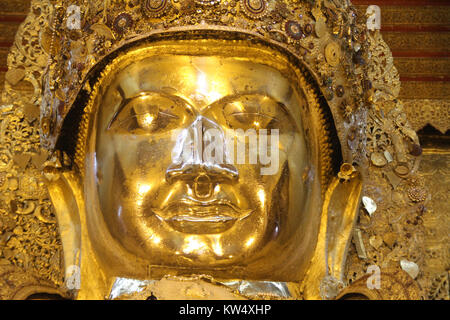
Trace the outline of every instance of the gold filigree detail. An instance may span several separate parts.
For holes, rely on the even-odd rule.
[[[20,107],[3,107],[0,111],[0,274],[4,270],[9,270],[20,279],[13,288],[6,286],[0,295],[0,299],[7,298],[17,294],[20,289],[27,284],[35,286],[44,285],[48,287],[59,288],[62,284],[63,278],[62,251],[58,228],[54,214],[54,210],[48,196],[45,186],[45,180],[41,174],[44,163],[47,158],[47,154],[39,149],[39,134],[35,119],[28,120]],[[4,282],[9,277],[5,275],[0,277]]]
[[[411,99],[409,100],[404,100],[404,108],[413,129],[417,132],[429,124],[444,134],[450,129],[450,100],[419,99]]]
[[[61,246],[51,204],[44,188],[41,172],[48,156],[38,143],[38,124],[33,110],[44,96],[42,110],[44,135],[59,135],[55,119],[63,120],[89,71],[107,54],[140,37],[166,32],[170,30],[193,32],[204,29],[226,32],[239,30],[289,51],[299,61],[307,66],[323,92],[335,92],[338,85],[344,84],[345,92],[343,97],[326,95],[342,145],[344,160],[352,164],[364,174],[365,184],[363,195],[371,197],[377,204],[377,211],[371,216],[361,209],[357,227],[361,232],[361,242],[368,254],[365,260],[358,257],[355,248],[351,247],[347,267],[347,284],[356,283],[357,279],[364,275],[368,264],[376,264],[382,268],[397,267],[401,258],[418,263],[421,270],[432,254],[425,251],[423,238],[424,204],[427,200],[411,191],[411,181],[417,178],[417,157],[410,153],[410,146],[418,143],[417,138],[405,120],[401,101],[396,101],[400,88],[398,73],[393,65],[392,54],[378,32],[366,32],[360,21],[355,24],[363,31],[347,35],[353,9],[343,2],[339,9],[327,2],[327,10],[315,7],[315,27],[321,24],[320,38],[314,37],[314,33],[302,40],[290,41],[283,35],[283,24],[290,20],[297,20],[298,14],[312,11],[309,4],[286,0],[286,8],[295,10],[288,14],[289,9],[274,19],[275,14],[248,17],[233,0],[210,7],[188,1],[173,6],[182,11],[168,10],[161,16],[141,16],[142,10],[132,10],[133,25],[120,37],[115,38],[108,16],[116,17],[125,10],[123,4],[114,4],[108,7],[103,3],[91,2],[89,6],[98,9],[95,16],[86,16],[82,23],[92,31],[82,39],[72,32],[66,37],[55,37],[66,41],[52,44],[61,49],[52,64],[40,41],[41,30],[52,28],[49,22],[62,18],[54,12],[48,0],[32,2],[33,9],[20,29],[8,60],[10,72],[3,96],[5,102],[15,104],[1,108],[0,159],[0,241],[0,254],[1,270],[13,268],[19,276],[7,280],[21,284],[48,283],[57,288],[62,286]],[[98,81],[96,86],[87,92],[91,99],[85,110],[80,126],[75,162],[82,170],[84,163],[84,150],[94,98],[99,93]],[[438,276],[427,271],[427,275],[419,274],[417,282],[424,282],[429,298],[443,297],[442,290],[448,289],[448,274],[443,272]],[[324,47],[332,40],[338,42],[341,49],[341,65],[330,68]],[[321,151],[321,180],[329,179],[331,170],[331,153]],[[324,133],[330,129],[321,108],[317,110],[318,131]],[[28,94],[15,90],[14,85],[25,80],[32,83],[35,92]],[[304,79],[309,104],[317,107],[318,95]],[[319,137],[321,150],[329,150],[331,143],[327,134]],[[48,66],[48,87],[41,92],[44,71]],[[417,297],[418,288],[411,284],[413,291],[408,297]],[[384,157],[386,161],[376,161],[377,165],[368,161],[373,158]],[[63,10],[69,2],[57,0]],[[11,290],[6,293],[0,293],[0,297],[11,297]],[[51,148],[55,140],[46,143],[45,148]],[[301,48],[309,48],[310,42],[314,46],[305,53]],[[31,40],[25,45],[22,40],[27,37]],[[412,282],[400,275],[407,285]],[[360,50],[355,50],[355,45],[361,45]],[[361,41],[365,34],[368,41]],[[7,279],[3,272],[0,279]],[[108,71],[109,65],[100,78]]]
[[[286,1],[276,3],[262,0],[218,1],[188,1],[172,2],[161,0],[141,0],[139,10],[131,6],[126,7],[118,1],[108,5],[90,4],[90,10],[86,11],[82,19],[83,26],[91,31],[75,37],[69,37],[74,31],[69,32],[64,26],[64,19],[56,15],[53,20],[59,26],[57,39],[64,39],[64,43],[54,43],[63,50],[56,58],[48,73],[48,81],[44,82],[44,99],[41,110],[43,123],[50,123],[42,136],[43,147],[53,149],[60,134],[64,119],[72,107],[78,91],[85,81],[90,70],[107,55],[128,44],[144,37],[185,32],[187,35],[202,29],[230,35],[234,32],[250,35],[256,39],[275,44],[295,55],[303,64],[312,69],[313,79],[319,74],[327,79],[333,73],[355,73],[341,70],[351,63],[352,55],[352,35],[358,33],[355,22],[364,23],[355,20],[352,14],[355,10],[346,2],[342,2],[339,7],[329,4],[329,8],[315,8],[325,20],[325,11],[331,11],[336,19],[330,20],[331,27],[346,31],[333,38],[326,25],[320,41],[335,42],[335,47],[341,49],[332,53],[333,58],[327,57],[335,67],[331,70],[326,59],[315,60],[316,56],[325,54],[324,49],[314,35],[314,22],[306,13],[312,9],[309,3]],[[343,77],[340,85],[344,88],[354,88],[342,92],[349,104],[353,105],[362,98],[361,80]],[[130,16],[120,21],[127,24],[127,29],[114,25],[115,18],[123,14],[125,9]],[[329,106],[334,115],[339,107],[339,100],[327,94]],[[117,37],[108,37],[102,30],[116,30]],[[316,79],[322,91],[328,90],[321,79]],[[58,2],[63,10],[71,3],[62,0]],[[345,138],[338,127],[340,141],[345,145]],[[348,63],[341,66],[335,63],[342,58]],[[354,67],[361,70],[357,74],[362,74],[362,64]],[[365,44],[359,47],[364,50]],[[99,20],[99,15],[105,17]],[[302,29],[298,29],[297,23]]]

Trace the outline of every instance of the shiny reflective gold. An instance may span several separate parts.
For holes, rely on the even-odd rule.
[[[156,278],[186,269],[191,273],[203,273],[227,279],[239,277],[253,280],[298,281],[304,272],[315,246],[316,232],[310,226],[318,223],[321,210],[314,203],[320,200],[321,192],[321,153],[330,152],[325,149],[319,150],[317,140],[307,141],[304,125],[315,116],[307,111],[317,110],[317,102],[301,73],[276,51],[249,46],[244,42],[235,43],[222,55],[226,42],[212,41],[163,42],[133,50],[120,58],[106,69],[93,92],[92,103],[88,107],[83,128],[87,128],[86,161],[80,165],[84,170],[86,203],[95,204],[86,208],[88,224],[92,229],[89,235],[101,258],[107,260],[111,254],[119,255],[115,263],[107,267],[113,270],[127,266],[127,273],[136,278],[144,277],[147,272]],[[188,159],[181,163],[174,163],[172,155],[182,132],[198,132],[202,136],[212,127],[225,135],[238,130],[279,129],[279,166],[276,174],[264,176],[260,173],[261,164],[229,164],[208,162],[204,157]],[[127,254],[139,258],[137,266],[124,259]],[[115,242],[121,250],[111,253],[108,245]],[[80,136],[79,150],[83,149],[83,132]],[[315,131],[318,137],[327,133]],[[243,138],[236,136],[235,141]]]
[[[62,30],[53,46],[43,28],[64,29],[65,17],[62,13],[59,21],[52,21],[54,1],[33,0],[30,14],[19,32],[9,60],[4,103],[0,113],[0,225],[4,228],[0,241],[0,297],[26,298],[35,293],[47,292],[80,299],[102,299],[110,297],[115,284],[136,281],[149,284],[147,291],[133,292],[123,298],[145,297],[148,292],[164,297],[206,298],[238,296],[236,289],[241,285],[260,298],[277,296],[273,287],[289,290],[292,298],[334,298],[337,286],[360,277],[368,263],[393,264],[397,258],[424,257],[420,239],[407,235],[423,233],[421,227],[408,223],[417,217],[425,194],[413,185],[402,191],[402,182],[416,175],[417,162],[408,152],[408,143],[418,143],[414,132],[408,127],[397,98],[400,86],[390,51],[378,33],[365,33],[364,23],[352,20],[353,10],[346,1],[325,1],[323,6],[283,1],[269,2],[262,15],[253,16],[235,9],[234,2],[216,1],[221,13],[212,20],[199,0],[194,7],[184,1],[172,2],[173,10],[164,10],[156,20],[143,17],[141,7],[127,15],[121,2],[89,1],[89,7],[82,5],[90,31],[83,34]],[[196,158],[196,162],[185,166],[168,160],[177,142],[169,137],[180,129],[194,132],[200,128],[214,128],[225,133],[234,128],[273,128],[277,122],[282,123],[279,150],[282,155],[281,170],[272,176],[261,177],[253,166],[243,164],[226,166]],[[44,148],[53,148],[67,112],[80,106],[72,103],[80,86],[89,101],[81,123],[76,155],[77,169],[62,159],[45,163],[48,154],[42,151],[37,137],[40,126]],[[153,42],[126,52],[120,47],[130,40],[149,35],[178,33],[182,39],[189,39],[194,30],[208,38],[231,39],[226,33],[241,32],[239,39],[253,39],[252,44],[236,41],[181,41]],[[362,176],[365,180],[364,195],[376,199],[380,209],[372,218],[362,212],[357,227],[360,244],[366,247],[367,254],[363,261],[347,250],[359,203]],[[340,181],[331,174],[330,130],[333,121],[340,140],[344,161],[353,164],[359,173],[342,170]],[[313,34],[293,42],[285,28],[287,22],[309,12],[314,14],[317,38]],[[325,117],[318,108],[318,97],[323,93],[314,91],[297,68],[297,63],[311,71],[307,79],[335,90],[341,85],[345,90],[345,97],[329,95],[320,102],[332,111]],[[117,54],[98,79],[85,81],[91,68],[112,50]],[[352,43],[361,37],[362,44],[354,43],[356,51],[364,52],[365,66],[352,63]],[[69,136],[78,122],[69,117],[61,143],[73,147]],[[388,163],[382,167],[370,166],[366,161],[375,153],[385,156]],[[30,81],[35,90],[32,96],[22,93],[15,85],[22,80]],[[81,288],[72,290],[67,285],[80,267]],[[388,245],[374,248],[366,241],[372,233]],[[275,44],[293,54],[291,62],[270,47]],[[400,163],[410,169],[410,174],[396,176],[393,171]],[[34,110],[43,100],[41,122],[37,121]],[[324,24],[324,10],[338,17]],[[337,108],[342,105],[350,107],[342,119]],[[388,278],[386,285],[406,280],[401,277]],[[302,57],[295,55],[306,46],[311,49]],[[46,177],[52,202],[48,198],[43,181]],[[123,95],[113,93],[118,85],[124,86]],[[245,83],[259,86],[249,93]],[[249,218],[256,221],[247,228],[242,227]],[[391,187],[384,177],[398,179]],[[393,247],[387,236],[398,241],[398,247]],[[255,34],[265,45],[255,45]],[[277,234],[269,232],[278,221]],[[372,92],[364,92],[371,80]],[[347,33],[349,24],[353,26],[353,34]],[[236,254],[231,258],[225,254],[231,250]],[[392,224],[392,218],[401,220]]]
[[[339,45],[335,42],[329,42],[325,48],[325,57],[330,66],[334,66],[338,65],[341,57],[341,51]]]
[[[340,172],[338,174],[338,178],[342,179],[346,181],[350,180],[353,177],[356,170],[351,164],[345,163],[343,164],[342,164],[340,168]]]

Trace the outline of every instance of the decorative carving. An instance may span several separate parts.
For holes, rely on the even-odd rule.
[[[0,109],[0,277],[0,281],[10,283],[12,278],[17,280],[14,285],[0,285],[1,289],[0,298],[28,298],[19,295],[19,291],[29,286],[37,287],[41,286],[42,292],[54,293],[62,284],[63,279],[62,250],[58,228],[51,203],[45,187],[45,180],[41,173],[43,163],[47,158],[47,154],[39,149],[39,135],[38,130],[35,126],[36,118],[30,120],[25,117],[22,109],[5,106]],[[50,291],[44,288],[55,288]]]
[[[450,257],[449,258],[450,246],[449,236],[450,232],[450,225],[448,212],[450,212],[450,204],[448,200],[448,193],[450,189],[450,152],[443,150],[437,150],[429,153],[424,153],[420,166],[421,175],[423,176],[425,184],[432,196],[432,201],[428,201],[422,209],[423,214],[421,215],[426,232],[424,236],[424,241],[426,246],[423,258],[422,276],[418,281],[425,290],[426,299],[450,299],[449,292],[449,273],[448,273]]]
[[[8,60],[10,69],[3,97],[4,102],[12,104],[2,107],[0,117],[0,271],[0,280],[5,282],[12,269],[18,284],[14,288],[2,287],[1,298],[8,298],[16,295],[18,287],[39,285],[61,289],[63,281],[62,250],[53,208],[48,196],[42,173],[51,174],[45,161],[50,157],[43,148],[52,150],[64,117],[67,115],[78,92],[94,94],[85,78],[90,70],[106,55],[141,37],[182,29],[194,32],[203,28],[219,33],[235,29],[243,31],[253,39],[262,39],[282,47],[311,69],[311,73],[324,94],[332,113],[343,149],[343,158],[350,164],[340,173],[344,181],[351,178],[353,165],[364,177],[366,183],[362,193],[377,202],[377,210],[370,216],[362,208],[357,223],[360,247],[365,247],[365,260],[351,246],[347,266],[346,285],[356,284],[345,289],[344,294],[361,283],[368,265],[374,264],[384,268],[398,268],[400,259],[412,260],[424,271],[424,207],[430,194],[417,172],[417,158],[411,152],[418,143],[417,137],[404,119],[403,104],[397,100],[400,88],[398,73],[395,69],[390,51],[378,32],[367,32],[354,12],[354,8],[341,1],[339,6],[325,0],[324,7],[290,1],[285,2],[285,10],[272,6],[272,2],[247,0],[237,1],[141,1],[139,6],[131,8],[121,2],[110,6],[92,1],[89,6],[98,5],[95,15],[84,17],[81,25],[87,32],[82,35],[64,29],[64,9],[68,4],[63,0],[61,10],[54,10],[48,0],[34,0],[31,12],[20,29]],[[400,273],[388,278],[389,288],[407,286],[407,294],[392,296],[396,298],[419,298],[419,290],[414,281]],[[442,297],[449,280],[443,274],[423,283],[429,298]],[[35,90],[28,95],[15,91],[14,85],[28,80]],[[44,145],[40,145],[36,110],[43,96],[41,130]],[[329,176],[330,167],[325,167],[323,176]],[[421,272],[416,281],[423,282],[424,276]],[[314,20],[307,16],[304,12],[313,12]],[[331,142],[323,140],[324,148]],[[47,86],[41,91],[43,82]]]
[[[400,261],[404,259],[414,262],[419,265],[419,269],[423,268],[425,251],[424,242],[423,212],[424,202],[429,199],[429,191],[425,187],[423,179],[417,175],[415,167],[417,162],[410,152],[412,147],[418,143],[418,137],[405,120],[402,103],[397,100],[400,89],[400,85],[398,73],[393,64],[392,54],[377,30],[369,35],[370,49],[373,54],[373,62],[369,68],[368,77],[372,84],[371,94],[374,108],[369,111],[367,125],[367,139],[365,143],[367,157],[372,160],[370,165],[378,168],[369,171],[363,193],[368,195],[376,202],[377,210],[369,216],[365,210],[361,210],[357,227],[361,231],[359,239],[354,239],[355,247],[351,248],[347,265],[347,284],[352,284],[341,296],[353,292],[358,285],[354,285],[355,281],[360,278],[361,293],[367,295],[371,298],[387,298],[388,290],[381,293],[372,293],[373,297],[365,293],[367,290],[362,288],[368,276],[363,277],[369,265],[376,265],[382,269],[400,269]],[[410,299],[416,299],[423,295],[423,291],[412,296],[393,286],[391,297],[395,297],[397,291],[400,297],[405,294]],[[361,246],[360,241],[366,250],[366,257],[362,260],[356,249]],[[383,184],[386,188],[378,188]]]
[[[412,127],[416,132],[423,128],[428,124],[430,124],[444,135],[450,128],[450,100],[441,100],[424,99],[420,100],[404,100],[404,108]]]
[[[370,281],[370,275],[365,275],[341,292],[337,298],[338,299],[346,300],[359,299],[382,300],[417,300],[422,298],[418,293],[420,291],[417,284],[406,272],[396,269],[391,269],[380,273],[380,288],[374,288],[372,289],[368,288],[367,282]]]

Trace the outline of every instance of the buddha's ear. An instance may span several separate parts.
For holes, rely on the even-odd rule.
[[[304,282],[309,287],[304,287],[304,294],[306,299],[319,299],[323,298],[324,292],[320,293],[320,286],[323,290],[328,285],[332,286],[343,281],[343,272],[353,229],[358,215],[362,186],[361,176],[355,171],[350,174],[343,176],[341,171],[339,178],[335,177],[330,184],[326,192],[323,204],[321,221],[317,244],[313,259]],[[333,297],[332,293],[329,297]]]
[[[360,176],[357,172],[349,181],[335,178],[327,192],[323,208],[323,212],[327,214],[326,235],[326,250],[328,275],[329,275],[341,281],[343,280],[343,271],[350,241],[353,229],[355,225],[358,214],[361,199],[362,183]]]
[[[80,261],[81,239],[80,214],[80,209],[82,209],[83,197],[82,187],[79,178],[71,171],[60,173],[56,178],[50,179],[47,184],[50,197],[54,207],[57,220],[58,221],[59,231],[63,247],[65,269],[66,273],[66,279],[73,277],[73,273],[79,271]]]

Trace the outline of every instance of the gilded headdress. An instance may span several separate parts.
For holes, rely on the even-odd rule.
[[[372,86],[367,76],[366,58],[368,46],[363,16],[359,16],[348,1],[323,1],[219,0],[175,0],[79,1],[55,1],[48,32],[44,35],[50,57],[49,65],[45,75],[41,112],[42,144],[46,149],[60,148],[59,139],[62,135],[66,143],[74,134],[73,124],[78,122],[82,113],[83,97],[89,96],[89,90],[96,73],[120,52],[139,43],[171,38],[187,39],[198,38],[220,38],[232,40],[245,40],[273,47],[283,52],[303,68],[320,93],[320,99],[326,107],[323,111],[331,126],[335,126],[340,145],[345,146],[343,153],[344,160],[351,163],[364,133],[350,124],[355,118],[362,119],[361,114],[369,102],[367,93]],[[339,146],[338,140],[329,142]],[[347,149],[349,136],[351,147]]]
[[[78,125],[99,72],[122,52],[137,45],[164,39],[212,39],[243,40],[275,48],[301,67],[319,93],[324,115],[329,125],[334,128],[341,147],[343,161],[349,163],[340,174],[344,181],[347,173],[352,173],[351,164],[357,163],[361,172],[368,169],[363,192],[365,209],[378,205],[378,212],[368,230],[353,235],[359,257],[373,259],[370,254],[377,255],[376,250],[363,248],[370,234],[381,235],[387,232],[382,218],[394,212],[407,212],[398,218],[398,225],[407,225],[402,221],[415,214],[426,198],[426,193],[415,181],[415,159],[421,152],[416,133],[409,128],[401,108],[401,102],[397,100],[400,86],[397,72],[393,66],[391,53],[379,34],[368,30],[365,24],[366,17],[355,10],[347,0],[131,0],[33,0],[30,15],[20,29],[8,63],[10,69],[3,98],[5,103],[15,104],[15,112],[32,119],[35,105],[40,105],[41,147],[50,150],[61,149],[62,145],[77,139]],[[33,97],[22,97],[12,88],[21,78],[31,82],[35,90]],[[409,247],[422,251],[421,244],[408,240]],[[398,231],[398,238],[406,239],[409,230]],[[402,199],[393,203],[394,196]]]

